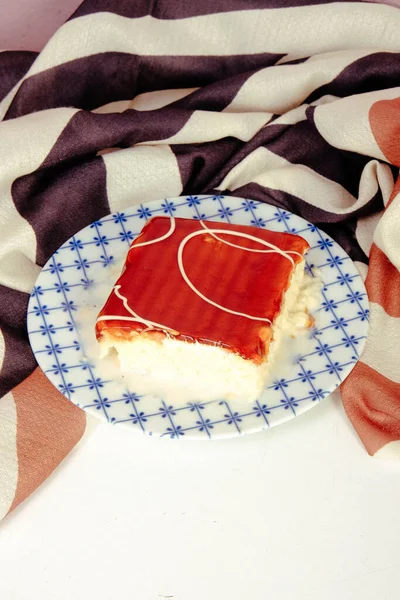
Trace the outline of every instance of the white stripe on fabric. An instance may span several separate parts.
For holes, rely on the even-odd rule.
[[[387,207],[379,223],[376,228],[374,238],[374,242],[380,249],[397,268],[400,272],[400,192]]]
[[[209,142],[228,137],[234,137],[243,141],[248,141],[272,118],[272,114],[264,113],[243,113],[239,114],[229,113],[210,112],[197,110],[193,113],[183,127],[175,134],[169,138],[162,140],[162,143],[171,144],[200,143]],[[161,142],[143,142],[143,145],[157,144]]]
[[[366,93],[341,99],[335,102],[318,106],[314,112],[314,120],[317,128],[322,137],[333,147],[354,152],[386,161],[388,161],[378,145],[372,132],[369,121],[369,110],[376,101],[384,99],[392,99],[400,96],[400,87]]]
[[[124,110],[134,109],[138,111],[146,111],[159,109],[185,97],[198,90],[200,88],[187,88],[185,89],[174,89],[150,92],[140,94],[133,99],[132,100],[112,102],[95,109],[91,112],[102,114],[111,113],[118,113],[126,111]]]
[[[369,256],[370,251],[373,240],[375,230],[378,223],[383,213],[384,212],[380,212],[369,216],[358,219],[356,229],[356,238],[361,248],[366,255]]]
[[[354,261],[354,263],[361,276],[364,282],[366,279],[368,271],[368,267],[366,264],[359,261]]]
[[[34,258],[28,258],[20,249],[21,238],[9,236],[7,251],[7,257],[0,257],[0,284],[7,287],[18,290],[22,292],[30,293],[42,268],[35,264]]]
[[[306,111],[309,106],[308,104],[304,104],[295,108],[280,116],[273,121],[267,125],[267,127],[272,125],[291,125],[306,120]]]
[[[330,212],[340,214],[345,214],[353,211],[367,203],[376,192],[377,185],[376,181],[372,180],[370,190],[364,189],[363,194],[358,200],[339,184],[317,173],[308,167],[300,164],[293,164],[263,147],[259,147],[230,171],[230,172],[218,186],[220,190],[228,189],[232,191],[249,183],[256,183],[264,187],[279,190],[296,196],[317,207]]]
[[[227,12],[179,19],[165,20],[148,16],[132,19],[106,12],[101,12],[76,18],[64,24],[48,43],[24,78],[69,61],[99,53],[120,52],[152,56],[218,56],[249,55],[267,52],[289,54],[298,58],[339,50],[368,48],[372,50],[391,51],[400,51],[400,12],[393,7],[370,4],[335,2],[331,4],[313,5],[305,7],[296,7]],[[15,93],[15,87],[0,105],[0,115],[5,113]]]
[[[395,51],[400,50],[400,42],[398,34],[400,27],[400,15],[397,10],[389,7],[351,3],[345,4],[334,3],[326,5],[312,5],[305,7],[296,7],[225,12],[178,19],[158,19],[149,15],[133,19],[106,12],[95,13],[68,21],[53,37],[31,67],[30,75],[65,62],[93,54],[108,52],[124,52],[152,56],[215,56],[248,55],[267,52],[276,53],[295,53],[304,57],[338,50],[363,49]]]
[[[14,203],[11,192],[11,187],[15,179],[32,172],[39,167],[53,147],[58,137],[71,118],[77,111],[73,109],[54,109],[50,111],[43,111],[17,119],[6,121],[0,123],[0,165],[2,165],[2,176],[0,180],[0,237],[1,241],[0,254],[0,282],[9,287],[23,291],[30,292],[35,279],[38,273],[38,269],[35,264],[36,256],[36,235],[31,225],[20,215]]]
[[[161,198],[178,196],[182,191],[182,183],[179,168],[176,158],[168,145],[160,145],[158,146],[143,146],[130,148],[103,155],[103,159],[106,167],[107,195],[111,211],[119,211],[129,206]]]
[[[14,499],[18,481],[17,431],[17,418],[15,402],[11,392],[0,398],[0,521],[8,512]]]
[[[336,78],[348,65],[361,58],[370,54],[369,50],[351,50],[318,55],[310,58],[303,63],[292,65],[274,66],[259,70],[247,79],[229,105],[225,108],[224,112],[268,111],[278,114],[284,113],[300,105],[314,90]]]
[[[267,124],[267,127],[274,125],[288,125],[295,124],[302,121],[306,120],[306,110],[311,106],[316,106],[333,102],[338,98],[332,95],[325,95],[310,104],[304,104],[291,110],[284,114],[280,116],[270,123]]]
[[[370,305],[370,326],[367,343],[360,360],[387,378],[397,383],[400,383],[399,354],[398,341],[400,338],[400,318],[392,317],[386,313],[380,304],[371,302]]]
[[[360,178],[358,194],[359,198],[367,197],[371,197],[377,193],[378,189],[381,189],[382,198],[388,198],[392,193],[394,184],[393,177],[390,168],[387,164],[383,164],[376,160],[371,160],[364,167]]]

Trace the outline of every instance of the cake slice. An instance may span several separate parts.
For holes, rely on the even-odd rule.
[[[173,389],[187,390],[187,396],[194,400],[235,399],[253,401],[260,395],[291,312],[296,304],[304,275],[304,255],[310,245],[300,236],[241,225],[168,217],[155,217],[148,221],[130,248],[122,271],[96,321],[96,336],[104,355],[112,348],[117,351],[121,372],[136,377],[138,392],[160,393]]]

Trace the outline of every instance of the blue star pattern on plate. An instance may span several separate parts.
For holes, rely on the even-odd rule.
[[[363,282],[355,266],[345,252],[326,234],[313,225],[287,211],[252,200],[215,195],[171,198],[129,208],[92,223],[61,246],[44,267],[32,292],[28,309],[28,328],[31,345],[40,366],[57,389],[78,406],[114,425],[120,424],[151,435],[155,434],[181,440],[193,438],[208,439],[234,436],[259,431],[283,422],[307,411],[336,389],[355,365],[364,347],[368,328],[368,300]],[[131,389],[118,393],[114,381],[103,377],[86,356],[75,320],[77,312],[89,290],[104,274],[104,268],[121,265],[132,241],[142,229],[144,222],[156,214],[236,223],[299,234],[308,240],[311,248],[307,256],[307,272],[313,275],[317,269],[323,283],[321,303],[316,313],[317,325],[310,333],[306,351],[297,357],[288,376],[271,381],[256,403],[235,405],[225,402],[177,404],[154,396],[141,396]]]

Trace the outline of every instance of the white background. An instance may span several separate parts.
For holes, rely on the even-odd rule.
[[[223,441],[188,442],[145,437],[128,429],[101,424],[65,461],[53,476],[0,525],[0,600],[166,600],[301,600],[398,600],[400,596],[400,464],[370,458],[347,420],[337,392],[305,415],[261,434]]]

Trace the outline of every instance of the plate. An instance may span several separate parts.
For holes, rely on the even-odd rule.
[[[368,299],[362,279],[353,262],[340,246],[317,227],[290,212],[251,200],[220,195],[214,196],[187,196],[162,200],[132,207],[99,220],[77,233],[57,250],[42,270],[30,297],[28,312],[28,329],[31,346],[40,366],[54,386],[76,405],[114,425],[124,425],[151,435],[167,436],[176,439],[213,439],[257,432],[293,418],[310,409],[335,390],[354,367],[364,347],[368,328]],[[258,400],[252,404],[221,402],[179,404],[154,396],[140,396],[111,377],[107,377],[97,363],[93,362],[89,343],[80,324],[83,311],[88,315],[86,322],[94,323],[100,306],[93,291],[106,284],[107,294],[116,279],[132,240],[137,236],[146,221],[154,215],[163,215],[228,222],[299,234],[309,241],[311,248],[307,256],[307,269],[312,275],[317,268],[323,284],[320,305],[315,314],[316,326],[304,339],[291,359],[274,370],[273,377]]]

